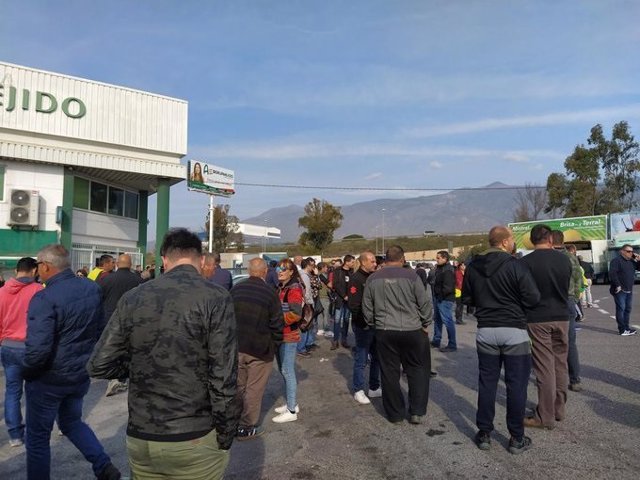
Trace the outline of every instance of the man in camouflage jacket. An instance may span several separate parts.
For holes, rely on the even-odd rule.
[[[129,378],[129,417],[127,429],[127,449],[134,478],[160,474],[173,478],[222,478],[229,459],[229,451],[239,422],[240,406],[235,400],[237,376],[237,351],[236,328],[233,303],[227,291],[201,277],[202,255],[201,244],[197,236],[185,229],[173,229],[165,236],[161,250],[165,271],[162,276],[127,293],[123,296],[103,333],[87,366],[90,375],[99,378]],[[170,456],[162,455],[158,462],[157,450]]]

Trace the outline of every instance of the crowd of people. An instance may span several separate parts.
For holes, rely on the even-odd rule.
[[[448,251],[437,252],[435,265],[419,264],[415,270],[407,266],[402,246],[389,246],[384,259],[366,251],[327,263],[300,256],[269,264],[257,257],[248,262],[248,279],[233,285],[230,273],[221,267],[218,254],[203,254],[199,237],[185,229],[171,229],[162,241],[163,274],[151,281],[132,265],[129,255],[102,256],[91,272],[72,272],[69,253],[62,245],[50,245],[18,262],[15,275],[0,290],[0,352],[5,374],[5,421],[13,448],[26,445],[28,479],[49,479],[51,458],[49,442],[54,425],[86,456],[97,479],[109,480],[122,478],[90,427],[82,421],[82,402],[90,387],[90,377],[108,379],[106,396],[129,390],[126,447],[133,478],[213,479],[223,477],[233,440],[255,439],[266,431],[260,423],[262,399],[275,362],[284,384],[283,401],[270,419],[277,424],[297,421],[305,411],[298,401],[296,362],[312,356],[322,335],[331,341],[331,350],[346,348],[353,356],[352,393],[355,402],[365,405],[380,397],[388,422],[422,424],[426,419],[430,379],[438,374],[431,369],[431,348],[452,356],[457,351],[456,326],[464,323],[464,309],[477,320],[478,392],[475,445],[485,451],[491,447],[497,385],[503,368],[507,390],[507,425],[510,435],[508,450],[516,455],[532,447],[524,428],[552,429],[566,418],[567,390],[581,391],[579,354],[576,343],[576,323],[582,320],[582,308],[592,306],[588,267],[577,255],[574,245],[565,245],[562,233],[539,224],[530,231],[534,251],[519,259],[511,229],[499,225],[489,231],[489,249],[462,264],[453,263]],[[629,325],[633,284],[640,257],[626,244],[611,264],[610,275],[619,334],[628,337],[636,333]],[[532,369],[536,379],[537,407],[526,416],[527,388]],[[21,400],[24,388],[26,400],[26,420],[22,418]],[[408,387],[407,402],[400,386],[404,374]]]

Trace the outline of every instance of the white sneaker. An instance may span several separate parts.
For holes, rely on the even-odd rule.
[[[319,336],[323,336],[325,335],[325,331],[321,329],[320,329],[315,333]]]
[[[13,447],[19,447],[24,445],[24,443],[22,439],[10,439],[9,442],[10,446]]]
[[[288,408],[287,404],[283,405],[274,409],[275,412],[279,414],[281,414],[289,411]],[[296,405],[294,410],[296,414],[299,413],[299,405]]]
[[[378,389],[373,390],[369,389],[368,392],[368,397],[371,398],[380,398],[382,395],[382,390],[380,386]]]
[[[297,413],[292,413],[288,410],[284,411],[286,412],[280,414],[277,416],[272,418],[272,421],[276,423],[283,423],[295,421],[297,420]]]
[[[354,395],[354,399],[359,403],[364,405],[365,404],[369,404],[371,403],[369,399],[365,394],[363,390],[358,390]]]
[[[626,330],[619,335],[622,335],[623,337],[627,337],[631,335],[635,335],[636,333],[636,331],[634,330]]]
[[[325,331],[324,334],[325,337],[328,338],[333,338],[334,336],[333,332],[331,331]]]

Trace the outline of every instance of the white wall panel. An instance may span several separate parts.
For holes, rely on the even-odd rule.
[[[72,223],[72,239],[73,243],[79,243],[107,245],[129,248],[136,248],[138,236],[138,221],[130,219],[117,217],[78,209],[74,209]]]
[[[50,231],[59,230],[59,226],[55,222],[55,211],[57,206],[62,206],[63,188],[63,167],[59,166],[0,160],[0,164],[5,165],[5,190],[4,201],[0,202],[0,228],[7,228],[6,224],[9,217],[11,189],[19,189],[38,190],[40,198],[39,221],[38,229]]]
[[[0,62],[0,83],[4,86],[0,109],[0,127],[37,133],[85,140],[185,155],[187,150],[187,125],[188,105],[185,101],[101,83],[28,68]],[[81,118],[70,118],[62,112],[61,103],[69,97],[79,98],[86,106],[86,115]],[[37,90],[54,96],[58,102],[58,109],[52,113],[37,112],[35,106]],[[6,111],[10,86],[17,88],[16,108],[12,111]],[[30,106],[28,110],[22,110],[22,93],[24,89],[30,91]]]

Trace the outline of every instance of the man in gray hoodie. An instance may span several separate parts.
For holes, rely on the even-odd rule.
[[[426,414],[429,389],[430,367],[430,347],[427,328],[432,322],[433,312],[432,303],[421,280],[411,268],[404,268],[404,250],[399,246],[392,246],[387,250],[385,266],[368,277],[365,287],[362,305],[362,311],[367,324],[375,327],[376,334],[375,338],[380,362],[383,404],[388,420],[393,423],[402,422],[406,414],[404,399],[400,386],[401,367],[407,375],[409,395],[409,407],[410,423],[420,424]]]

